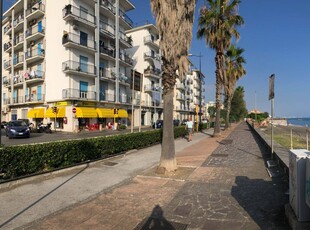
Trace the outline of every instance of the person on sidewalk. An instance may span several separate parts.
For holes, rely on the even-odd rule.
[[[186,128],[188,132],[188,142],[192,141],[193,126],[193,122],[191,118],[192,117],[188,117],[188,119],[186,123]]]

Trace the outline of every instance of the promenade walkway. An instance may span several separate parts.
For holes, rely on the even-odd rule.
[[[288,202],[288,197],[285,193],[288,187],[285,175],[270,179],[266,170],[264,160],[267,153],[262,144],[258,142],[245,123],[241,123],[230,131],[224,131],[221,137],[213,138],[206,134],[200,133],[193,136],[194,141],[189,143],[183,139],[176,140],[178,171],[174,174],[163,176],[155,174],[155,169],[158,162],[160,151],[160,145],[134,152],[106,163],[102,162],[74,171],[68,171],[64,174],[60,173],[53,178],[43,179],[10,189],[0,190],[1,210],[13,209],[4,216],[0,214],[0,226],[4,229],[10,229],[18,227],[25,229],[115,229],[123,230],[136,229],[290,229],[285,219],[284,204]],[[30,191],[47,189],[35,199],[28,198],[28,205],[22,196],[26,194],[26,188]],[[57,180],[58,186],[46,186],[56,178],[60,178],[63,182]],[[10,207],[11,202],[18,206],[18,202],[23,204],[16,208]],[[62,209],[58,201],[67,203]],[[89,192],[91,186],[96,187],[93,192]],[[40,216],[39,211],[45,212]],[[135,166],[134,170],[129,168]]]

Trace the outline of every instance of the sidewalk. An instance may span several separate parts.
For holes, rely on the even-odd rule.
[[[264,165],[265,150],[256,140],[245,123],[241,123],[230,132],[222,132],[222,137],[212,138],[203,133],[195,134],[191,143],[183,139],[176,140],[177,161],[179,167],[176,173],[168,176],[155,175],[155,171],[160,154],[160,145],[134,152],[125,156],[110,161],[110,167],[102,162],[88,167],[67,175],[60,174],[54,178],[20,186],[6,192],[0,192],[1,206],[10,209],[13,203],[24,203],[12,211],[4,218],[0,217],[0,225],[5,229],[10,229],[18,227],[29,229],[141,229],[157,229],[152,228],[161,223],[162,229],[192,229],[290,229],[285,221],[284,204],[288,202],[288,197],[284,194],[287,189],[286,177],[269,178]],[[31,200],[20,202],[27,187],[29,191],[46,188],[40,195]],[[47,187],[48,183],[60,177],[61,181]],[[91,186],[97,187],[91,194],[89,191]],[[59,202],[66,204],[61,209]]]

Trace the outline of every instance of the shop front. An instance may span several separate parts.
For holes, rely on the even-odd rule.
[[[66,125],[67,124],[66,109],[65,107],[51,107],[46,110],[45,115],[46,118],[49,118],[49,121],[53,123],[52,126],[53,128],[58,129],[64,129],[64,125]]]
[[[43,108],[33,108],[35,109],[30,109],[27,114],[27,118],[29,119],[33,119],[29,122],[32,123],[36,128],[39,124],[39,123],[43,122],[44,118],[45,109]]]

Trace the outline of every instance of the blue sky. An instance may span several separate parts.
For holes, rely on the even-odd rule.
[[[308,91],[310,86],[310,60],[309,56],[310,50],[310,0],[304,0],[290,1],[288,0],[243,0],[240,5],[239,12],[243,17],[246,24],[239,29],[241,37],[238,43],[239,46],[245,49],[244,55],[247,61],[245,67],[248,73],[237,83],[245,88],[245,99],[249,110],[254,109],[255,103],[258,110],[270,112],[270,101],[268,101],[269,82],[268,79],[273,72],[276,76],[275,83],[275,116],[280,117],[310,117],[309,95]],[[206,81],[206,90],[205,95],[207,101],[215,99],[215,73],[214,52],[207,47],[204,40],[196,40],[198,10],[205,1],[203,0],[198,0],[193,31],[193,38],[190,53],[197,55],[202,54],[202,72],[207,76]],[[151,13],[149,0],[130,0],[135,5],[136,9],[128,13],[129,17],[133,20],[136,25],[142,25],[147,21],[155,24],[154,18]],[[4,11],[15,1],[13,0],[4,0]],[[191,57],[192,62],[198,67],[199,63],[199,57]]]

